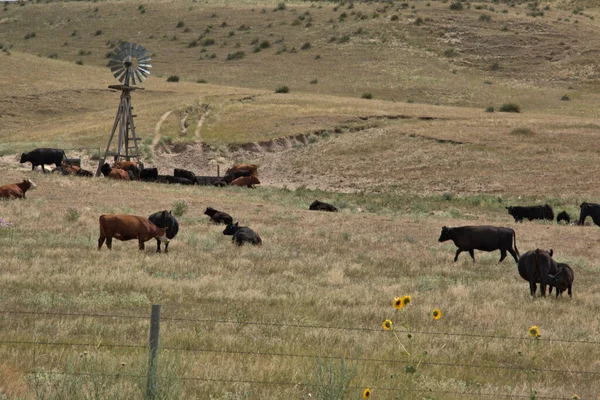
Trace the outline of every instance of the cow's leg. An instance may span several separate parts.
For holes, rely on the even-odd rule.
[[[168,253],[168,248],[169,242],[166,242],[165,245],[165,251],[163,252]]]
[[[45,164],[41,164],[41,167],[44,174],[46,173],[46,171],[44,165]]]
[[[542,281],[540,284],[540,286],[541,296],[544,297],[546,296],[546,284],[543,278]]]
[[[507,256],[507,252],[506,249],[500,249],[501,253],[501,256],[499,260],[499,263],[503,261],[506,257]]]
[[[468,250],[471,257],[473,261],[474,263],[475,261],[474,255],[474,251],[473,249],[469,249],[471,250]]]
[[[537,290],[537,286],[535,282],[536,281],[532,281],[534,280],[530,281],[530,293],[532,297],[535,297],[535,294]]]
[[[157,243],[157,248],[156,252],[159,253],[161,252],[161,243],[159,239],[156,239]]]
[[[513,257],[516,263],[518,264],[518,257],[515,251],[511,248],[509,248],[508,251]]]
[[[455,255],[454,260],[454,262],[456,262],[460,253],[464,250],[460,248],[458,248]]]
[[[571,299],[572,297],[572,287],[570,284],[568,287],[568,294]]]
[[[102,246],[103,245],[105,240],[105,236],[101,234],[98,240],[98,250],[100,250]]]
[[[112,250],[112,236],[107,236],[106,239],[106,244],[109,250]]]
[[[142,237],[140,236],[138,236],[139,248],[140,252],[141,251],[145,249],[144,241]]]

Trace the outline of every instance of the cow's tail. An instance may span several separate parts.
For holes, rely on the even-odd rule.
[[[513,230],[512,236],[514,249],[517,255],[517,258],[520,258],[520,254],[517,247],[516,242],[516,232]]]

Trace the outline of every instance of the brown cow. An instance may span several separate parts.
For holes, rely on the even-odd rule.
[[[166,235],[167,228],[159,228],[145,217],[131,215],[117,214],[109,214],[99,216],[100,234],[98,241],[98,250],[100,250],[105,240],[109,250],[112,249],[112,239],[113,237],[119,240],[124,241],[138,239],[140,250],[144,250],[144,243],[152,238],[156,238],[165,243],[169,241]]]
[[[136,180],[140,180],[140,170],[137,162],[125,161],[118,161],[113,163],[112,168],[116,168],[132,172]]]
[[[15,198],[20,198],[25,199],[25,192],[30,189],[34,189],[38,186],[29,179],[24,179],[22,182],[0,186],[0,198],[6,198],[10,199]]]
[[[226,172],[226,176],[231,175],[232,175],[236,172],[247,171],[249,171],[251,175],[253,175],[258,176],[257,169],[258,169],[258,165],[254,164],[236,164],[229,168]]]
[[[240,177],[234,180],[230,183],[230,185],[237,186],[246,186],[249,188],[254,188],[255,183],[256,184],[260,184],[260,182],[258,178],[254,175],[247,177]]]
[[[123,169],[114,168],[109,172],[108,177],[109,178],[120,180],[130,180],[130,177],[127,171],[121,170]]]

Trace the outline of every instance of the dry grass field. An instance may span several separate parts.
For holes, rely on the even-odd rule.
[[[87,2],[53,1],[0,5],[0,185],[30,178],[39,186],[22,201],[0,201],[0,217],[13,225],[0,228],[0,399],[144,399],[150,305],[162,304],[159,399],[359,399],[368,386],[374,399],[554,398],[599,399],[600,232],[597,226],[566,226],[551,222],[514,223],[504,207],[547,203],[577,219],[581,201],[600,201],[600,137],[597,52],[600,44],[599,10],[593,2],[563,0],[536,3],[472,2],[452,11],[451,2],[423,1],[372,3],[214,1],[154,1],[147,4],[127,0]],[[235,162],[257,162],[262,184],[256,189],[193,187],[46,175],[18,163],[18,153],[43,146],[64,148],[68,155],[80,156],[88,170],[97,167],[91,157],[104,150],[120,96],[106,87],[116,82],[106,67],[106,54],[121,40],[141,42],[153,55],[152,75],[132,97],[145,163],[169,174],[174,166],[209,176]],[[569,263],[575,271],[574,296],[532,298],[511,257],[498,264],[499,253],[476,252],[476,264],[464,252],[454,264],[455,245],[438,242],[441,227],[482,224],[513,227],[520,253],[537,248],[554,249],[556,260]],[[113,250],[97,250],[98,216],[109,213],[148,215],[159,210],[180,208],[180,231],[166,254],[155,254],[152,240],[141,253],[134,242],[113,242]],[[202,213],[208,205],[226,211],[261,234],[263,246],[238,248]],[[315,198],[338,206],[339,213],[319,213],[306,210]],[[394,312],[394,297],[412,295],[412,304]],[[518,104],[521,113],[498,112],[505,103]],[[527,335],[533,324],[542,330],[540,340]],[[393,332],[381,329],[388,317],[395,323]],[[429,312],[439,307],[443,318],[434,321]],[[172,74],[181,77],[178,83],[166,82]],[[274,93],[285,84],[290,93]]]

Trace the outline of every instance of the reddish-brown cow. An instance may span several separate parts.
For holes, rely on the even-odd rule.
[[[109,178],[120,180],[130,180],[129,174],[125,171],[121,169],[115,168],[113,168],[108,175],[108,179]]]
[[[256,176],[252,175],[253,176],[245,177],[240,177],[234,180],[230,183],[230,185],[237,186],[246,186],[249,188],[254,188],[255,183],[256,184],[260,184],[259,180]]]
[[[258,165],[254,164],[235,164],[230,168],[226,171],[226,175],[232,175],[236,172],[244,171],[248,171],[253,175],[258,176],[258,171],[257,173]]]
[[[24,179],[22,182],[0,186],[0,198],[9,198],[7,199],[20,198],[25,199],[25,193],[30,189],[34,189],[38,186],[29,179]]]
[[[99,216],[100,234],[98,241],[98,250],[100,250],[105,240],[109,250],[112,249],[112,241],[113,237],[122,241],[137,239],[139,243],[139,249],[144,251],[144,243],[152,238],[156,238],[165,243],[169,241],[166,235],[167,228],[159,228],[145,217],[121,214],[109,214]]]

